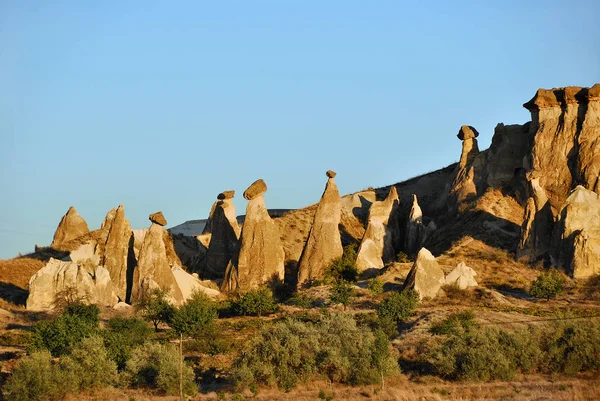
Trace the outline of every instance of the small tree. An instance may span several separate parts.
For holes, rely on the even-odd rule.
[[[231,308],[234,314],[246,316],[247,315],[253,315],[258,316],[275,312],[277,309],[277,304],[272,293],[268,288],[263,287],[253,290],[251,290],[243,294],[237,299],[232,302]]]
[[[390,319],[396,322],[403,321],[405,320],[413,314],[419,300],[418,295],[413,289],[400,292],[393,292],[387,296],[377,307],[377,313],[381,319]]]
[[[384,377],[396,373],[399,369],[394,357],[393,356],[390,349],[390,344],[388,340],[388,336],[381,330],[376,330],[374,333],[374,339],[371,356],[372,356],[372,364],[379,373],[381,380],[382,390],[385,390],[385,384]]]
[[[358,269],[356,266],[357,253],[355,244],[344,247],[344,248],[342,257],[333,260],[326,271],[325,275],[329,282],[337,282],[341,280],[352,282],[356,282],[359,275]]]
[[[561,273],[555,269],[551,269],[542,273],[537,279],[532,282],[530,289],[530,295],[536,298],[544,298],[548,300],[555,297],[564,291],[565,280]]]
[[[330,302],[333,304],[342,304],[345,308],[351,301],[354,291],[351,284],[350,284],[344,280],[340,280],[331,287],[330,294]]]
[[[168,323],[173,315],[175,309],[167,300],[165,292],[160,289],[155,289],[144,295],[141,300],[138,306],[144,318],[153,323],[156,332],[158,329],[158,325],[161,323]]]

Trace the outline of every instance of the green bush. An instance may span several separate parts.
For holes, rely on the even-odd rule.
[[[262,288],[248,291],[231,302],[231,310],[233,314],[242,316],[251,315],[256,316],[267,315],[276,311],[278,308],[276,301],[273,297],[272,292],[267,288]]]
[[[112,385],[116,382],[117,374],[117,367],[114,361],[109,358],[102,338],[98,336],[92,336],[82,340],[81,342],[73,347],[70,354],[61,358],[61,365],[64,371],[68,373],[71,380],[75,384],[79,390],[90,388],[94,388],[107,387]]]
[[[142,344],[148,340],[152,334],[152,330],[145,321],[137,318],[126,318],[118,316],[109,320],[107,326],[107,330],[101,331],[107,353],[110,359],[116,363],[119,370],[123,370],[130,355],[133,348]]]
[[[178,348],[170,344],[162,344],[155,342],[150,342],[134,349],[130,358],[127,362],[127,366],[124,375],[127,381],[134,386],[142,386],[155,387],[166,394],[173,395],[179,394],[179,353]],[[194,380],[195,376],[191,367],[184,363],[183,372],[183,386],[184,394],[192,396],[196,394],[197,390],[197,386]]]
[[[394,338],[398,335],[397,322],[388,317],[381,318],[375,313],[361,313],[353,315],[356,321],[358,326],[364,327],[368,327],[372,331],[383,331],[390,340]]]
[[[142,297],[137,307],[145,319],[153,323],[156,332],[158,329],[158,325],[161,323],[169,323],[174,313],[175,309],[167,300],[165,292],[160,289],[154,289]]]
[[[374,334],[366,327],[358,327],[352,317],[341,315],[322,316],[318,322],[304,322],[290,318],[266,327],[248,344],[234,364],[234,378],[237,384],[241,386],[257,383],[276,385],[284,389],[289,390],[301,382],[320,376],[326,377],[331,381],[352,384],[378,383],[381,378],[398,370],[395,360],[391,353],[389,341],[383,333]]]
[[[344,280],[339,280],[331,287],[330,291],[330,295],[329,299],[331,304],[341,304],[345,306],[349,304],[354,293],[353,286]]]
[[[539,275],[537,279],[532,282],[529,293],[536,298],[544,298],[548,300],[555,297],[564,291],[565,280],[561,273],[555,269],[551,269]]]
[[[356,264],[357,255],[356,244],[345,246],[342,257],[334,259],[326,270],[325,277],[328,282],[337,282],[342,280],[352,282],[356,282],[358,278],[359,274]]]
[[[396,322],[404,321],[413,314],[419,300],[417,292],[413,290],[407,290],[400,292],[393,292],[387,295],[383,301],[377,306],[377,313],[381,319],[389,319]]]
[[[217,304],[209,298],[206,294],[199,292],[194,292],[188,302],[174,311],[169,324],[177,334],[197,336],[205,334],[214,330],[215,324],[217,317]]]
[[[452,314],[444,320],[433,324],[430,330],[432,334],[441,335],[460,334],[466,331],[468,331],[477,326],[474,313],[471,311],[465,311]]]
[[[53,357],[59,356],[67,353],[71,347],[95,333],[98,328],[98,319],[99,309],[94,305],[89,306],[81,305],[74,305],[72,308],[68,306],[63,314],[52,320],[40,322],[34,326],[30,347],[30,351],[45,349],[49,350]]]
[[[373,278],[368,280],[367,288],[371,293],[376,294],[380,294],[383,292],[384,288],[384,283],[381,279],[377,278]]]
[[[57,397],[60,395],[60,384],[57,380],[59,368],[52,363],[52,357],[48,351],[44,350],[35,352],[28,356],[20,360],[13,373],[8,379],[2,391],[7,401],[33,401]]]
[[[290,298],[289,303],[304,309],[309,309],[315,304],[316,300],[316,298],[304,293],[296,293]]]

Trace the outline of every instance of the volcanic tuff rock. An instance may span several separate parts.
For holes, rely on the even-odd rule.
[[[183,296],[181,291],[170,268],[165,245],[163,229],[160,225],[153,223],[144,236],[143,244],[139,253],[138,265],[134,272],[132,294],[133,299],[139,300],[149,291],[156,288],[159,288],[166,292],[172,303],[179,304],[183,302]]]
[[[157,224],[161,226],[166,226],[167,222],[162,212],[163,211],[159,211],[149,215],[149,220],[153,223]]]
[[[200,280],[194,275],[188,273],[179,266],[176,265],[171,268],[171,270],[185,300],[189,300],[195,292],[202,293],[213,299],[217,298],[220,294],[220,292],[214,289],[204,286]]]
[[[415,254],[420,249],[425,233],[425,227],[423,223],[422,211],[418,203],[417,195],[412,194],[412,205],[405,229],[405,249],[408,254]]]
[[[246,291],[258,287],[266,283],[282,282],[284,278],[284,252],[281,241],[281,232],[270,216],[265,205],[264,194],[267,188],[263,180],[258,180],[249,187],[244,193],[244,198],[248,199],[245,221],[241,233],[241,245],[238,257],[232,259],[225,273],[225,277],[221,287],[224,292],[232,292],[237,290]]]
[[[421,300],[425,298],[434,298],[445,283],[445,279],[444,274],[431,252],[423,247],[419,252],[415,261],[411,269],[404,282],[403,290],[409,289],[413,289],[417,291]]]
[[[237,221],[235,209],[233,202],[233,191],[227,191],[219,195],[219,199],[216,203],[210,218],[211,228],[211,236],[206,257],[206,266],[200,273],[203,278],[212,279],[223,279],[228,265],[238,250],[238,241],[240,234],[240,228]]]
[[[582,186],[577,186],[575,190],[570,194],[561,210],[554,230],[551,254],[553,264],[566,270],[575,278],[587,278],[600,273],[600,195],[586,189]]]
[[[398,237],[398,228],[395,214],[398,204],[398,194],[395,187],[392,186],[386,199],[380,202],[374,202],[369,209],[369,216],[367,228],[358,251],[356,265],[359,271],[364,271],[371,268],[381,269],[385,264],[394,260],[395,254],[393,245],[394,241],[394,237]]]
[[[522,225],[520,239],[517,251],[517,258],[524,258],[529,261],[532,262],[547,254],[550,248],[550,243],[553,226],[553,216],[550,204],[545,191],[539,184],[539,179],[535,178],[531,178],[529,182],[529,191],[532,196],[528,198],[525,210],[524,220]]]
[[[52,247],[60,246],[62,244],[70,241],[88,233],[89,231],[86,221],[78,213],[72,205],[67,212],[62,218],[55,232],[53,240],[51,244]]]
[[[321,278],[326,269],[334,259],[341,257],[343,253],[343,249],[339,229],[338,227],[341,219],[341,201],[339,192],[333,177],[329,177],[323,194],[317,207],[310,232],[299,263],[298,272],[298,284],[300,285],[309,280]]]
[[[95,272],[90,272],[85,268],[73,262],[67,262],[51,258],[45,266],[32,276],[29,282],[29,294],[26,305],[28,310],[52,310],[66,298],[77,300],[87,303],[108,306],[114,306],[118,301],[108,271],[100,266],[95,268]]]
[[[445,279],[445,283],[451,285],[455,285],[459,288],[464,290],[470,287],[474,287],[479,286],[477,282],[474,277],[478,274],[470,267],[463,262],[460,262],[455,269],[448,274]]]
[[[476,180],[481,180],[481,172],[485,164],[485,157],[479,157],[478,143],[476,138],[479,134],[476,129],[470,126],[462,126],[459,131],[457,137],[462,140],[462,150],[460,160],[456,170],[455,178],[450,187],[448,199],[449,210],[455,211],[460,205],[460,204],[473,198],[478,194],[477,184]]]

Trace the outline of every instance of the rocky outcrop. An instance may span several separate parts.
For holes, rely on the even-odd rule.
[[[186,301],[190,299],[195,292],[202,293],[215,300],[220,295],[219,291],[206,286],[200,281],[196,275],[190,274],[188,273],[179,266],[173,266],[171,269],[176,282],[182,293],[183,297]]]
[[[395,257],[394,246],[394,237],[398,237],[398,228],[395,214],[399,200],[396,188],[392,186],[386,199],[383,201],[373,203],[370,208],[367,228],[358,251],[356,265],[359,271],[364,271],[371,268],[380,269],[387,263],[393,261]]]
[[[455,211],[459,208],[461,204],[472,199],[478,195],[478,183],[482,178],[482,171],[485,164],[485,160],[483,156],[479,158],[479,151],[477,139],[479,135],[478,131],[474,128],[470,126],[462,125],[457,136],[462,142],[462,150],[459,164],[457,165],[455,178],[450,186],[448,198],[448,206],[451,211]]]
[[[334,259],[341,257],[343,253],[343,249],[340,236],[339,227],[341,216],[341,201],[339,192],[337,186],[334,181],[335,174],[329,170],[326,174],[328,177],[328,181],[314,216],[313,223],[309,235],[299,262],[298,271],[298,286],[309,280],[321,278],[326,269]]]
[[[407,254],[415,254],[421,247],[425,234],[425,227],[423,223],[423,217],[421,209],[418,203],[417,195],[412,194],[412,204],[405,230],[405,249]]]
[[[248,200],[245,219],[241,234],[241,245],[238,257],[232,259],[227,268],[221,289],[226,292],[246,291],[268,283],[282,282],[284,278],[284,252],[281,241],[281,234],[278,227],[273,221],[269,214],[265,205],[264,194],[268,188],[262,179],[253,183],[244,193],[244,198]]]
[[[124,205],[119,205],[116,209],[114,215],[107,228],[108,232],[99,263],[107,269],[116,288],[117,295],[121,301],[125,301],[127,292],[127,280],[128,268],[133,269],[134,260],[130,259],[134,256],[130,254],[130,250],[133,254],[133,245],[132,232],[129,221],[126,219]]]
[[[459,288],[464,290],[470,287],[474,287],[479,286],[477,282],[474,277],[478,274],[470,267],[463,262],[460,262],[455,269],[454,269],[447,275],[445,279],[445,283],[449,285],[455,285]]]
[[[240,234],[240,228],[237,221],[235,209],[233,202],[234,191],[226,191],[220,194],[209,219],[210,223],[211,236],[206,257],[206,263],[205,268],[199,273],[203,278],[210,279],[222,279],[224,278],[227,267],[238,250],[238,241]]]
[[[529,130],[530,122],[523,125],[506,125],[499,123],[495,128],[494,133],[490,147],[486,153],[486,167],[485,171],[487,184],[494,188],[512,187],[513,191],[522,191],[522,188],[515,188],[519,183],[519,173],[523,168],[523,161],[530,149],[531,134]]]
[[[368,224],[368,220],[371,206],[376,200],[377,195],[374,190],[365,190],[341,198],[341,213],[340,228],[342,232],[342,242],[348,242],[361,241],[365,234],[365,229]],[[344,240],[344,234],[346,237]]]
[[[553,215],[549,201],[545,191],[539,184],[539,179],[535,178],[531,178],[529,182],[529,192],[533,195],[529,197],[525,208],[524,219],[521,229],[519,244],[517,250],[517,258],[533,262],[547,255],[550,248],[550,244],[553,227]]]
[[[443,285],[446,283],[443,270],[441,269],[436,260],[429,250],[422,248],[419,252],[415,261],[411,269],[404,282],[403,290],[410,289],[416,290],[421,300],[425,298],[434,298],[438,293]]]
[[[567,199],[560,211],[553,235],[551,258],[554,265],[564,269],[575,278],[586,278],[600,273],[600,195],[578,185]]]
[[[89,233],[89,229],[87,224],[83,217],[79,215],[75,208],[72,205],[67,212],[62,218],[55,232],[53,240],[51,244],[52,247],[56,247]]]
[[[151,222],[161,226],[166,226],[167,222],[162,212],[163,211],[159,211],[149,215],[149,219]]]
[[[166,248],[164,240],[164,230],[160,225],[153,223],[145,234],[142,246],[139,255],[138,264],[134,272],[133,281],[132,296],[134,300],[139,300],[150,291],[156,288],[163,290],[174,304],[181,304],[184,300],[183,295],[172,273],[167,256]]]
[[[102,267],[96,267],[94,272],[89,272],[88,269],[73,262],[59,260],[51,258],[45,266],[32,276],[29,282],[29,294],[26,304],[27,309],[36,311],[51,310],[67,301],[78,301],[90,304],[97,304],[111,307],[119,301],[107,270]]]

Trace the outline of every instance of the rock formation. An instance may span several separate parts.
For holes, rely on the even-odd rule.
[[[73,262],[62,261],[51,258],[45,266],[32,276],[29,282],[29,294],[26,304],[27,310],[51,310],[67,300],[107,306],[114,306],[118,301],[108,271],[102,267],[96,267],[94,272],[89,272],[88,269]]]
[[[411,269],[404,282],[403,290],[409,289],[413,289],[417,291],[421,300],[425,298],[434,298],[438,293],[442,286],[446,283],[444,273],[438,264],[434,256],[426,248],[422,248],[419,252],[415,261]]]
[[[477,282],[474,277],[478,274],[470,267],[463,262],[460,262],[455,269],[454,269],[447,275],[445,279],[445,283],[449,285],[455,285],[459,288],[464,290],[470,287],[474,287],[479,286]]]
[[[164,228],[153,222],[151,226],[145,234],[142,246],[139,255],[138,264],[134,272],[133,279],[132,295],[133,299],[137,300],[141,298],[151,290],[159,288],[165,291],[171,302],[177,304],[181,304],[184,300],[183,295],[172,273],[167,256],[166,248],[164,240]]]
[[[455,211],[462,203],[475,197],[478,193],[476,180],[480,178],[480,172],[482,165],[483,159],[476,163],[477,157],[479,154],[478,144],[476,138],[480,135],[474,127],[463,125],[456,136],[462,141],[462,150],[460,160],[456,170],[455,178],[450,187],[448,201],[450,210]]]
[[[298,286],[309,280],[321,278],[325,270],[333,260],[342,256],[343,250],[339,229],[341,214],[341,201],[339,192],[334,180],[335,173],[331,171],[327,171],[328,180],[325,189],[317,208],[309,235],[299,262],[298,273]]]
[[[220,292],[206,286],[194,275],[188,273],[179,266],[173,266],[171,269],[176,282],[182,293],[182,295],[185,300],[189,300],[194,293],[195,292],[203,293],[213,299],[217,298],[220,294]]]
[[[577,186],[567,199],[559,213],[557,222],[554,230],[551,255],[553,264],[566,270],[575,278],[586,278],[600,273],[600,195],[581,186]]]
[[[423,218],[421,209],[418,203],[417,195],[412,194],[412,204],[405,230],[405,249],[407,254],[415,254],[421,247],[425,232],[425,227],[423,223]]]
[[[525,210],[524,220],[522,225],[520,239],[517,251],[517,259],[523,258],[531,262],[535,261],[547,254],[550,248],[550,243],[553,226],[553,215],[549,201],[545,191],[539,184],[539,179],[535,178],[531,178],[529,184],[531,196],[528,198]]]
[[[530,122],[523,125],[506,125],[499,123],[495,128],[494,133],[490,147],[486,153],[486,167],[485,172],[487,184],[494,188],[512,187],[513,191],[521,192],[522,188],[515,188],[519,183],[518,171],[523,170],[523,161],[530,149],[531,134],[529,130]]]
[[[78,213],[72,205],[67,212],[62,218],[55,232],[53,240],[51,244],[52,247],[56,247],[62,244],[70,241],[88,233],[90,233],[86,222]]]
[[[234,191],[226,191],[218,195],[218,200],[215,204],[209,220],[210,224],[211,236],[206,257],[206,266],[201,272],[201,277],[208,279],[223,279],[228,265],[234,256],[238,251],[238,241],[240,234],[240,228],[237,221],[235,209],[233,202]]]
[[[153,223],[157,224],[161,226],[166,226],[167,222],[162,212],[163,211],[159,211],[149,215],[149,220]]]
[[[395,187],[392,186],[386,199],[380,202],[375,202],[371,205],[369,213],[368,224],[357,255],[356,265],[359,271],[364,271],[371,268],[380,269],[387,263],[393,261],[395,257],[394,246],[393,248],[394,239],[398,234],[398,230],[395,213],[399,202],[398,194]]]
[[[234,257],[227,268],[221,290],[227,292],[240,291],[246,291],[260,286],[267,283],[282,282],[284,278],[284,252],[280,238],[281,234],[278,227],[270,217],[265,204],[264,197],[267,187],[264,181],[261,179],[254,182],[244,193],[244,198],[248,200],[245,219],[241,234],[241,245],[238,257]]]

